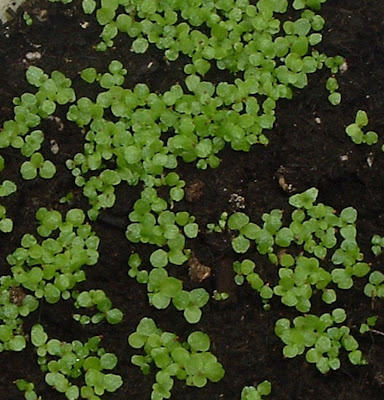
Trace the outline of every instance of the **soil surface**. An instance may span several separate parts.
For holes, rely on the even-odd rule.
[[[320,50],[329,55],[343,55],[346,59],[349,70],[337,76],[343,101],[336,108],[328,103],[325,83],[330,71],[324,70],[309,76],[309,86],[295,93],[292,101],[278,101],[276,126],[268,134],[270,141],[268,146],[255,146],[248,154],[225,149],[221,154],[221,166],[214,170],[198,171],[192,165],[184,164],[177,170],[189,187],[189,197],[177,206],[195,215],[200,227],[217,220],[223,211],[244,210],[258,224],[262,214],[276,208],[290,212],[287,192],[282,182],[292,186],[293,194],[314,186],[320,190],[318,200],[339,210],[350,205],[358,210],[358,240],[366,261],[384,272],[382,256],[375,258],[369,248],[372,234],[384,235],[384,155],[380,148],[384,142],[384,1],[333,0],[326,3],[321,12],[327,22]],[[239,400],[242,388],[269,379],[272,384],[272,393],[268,398],[279,400],[382,400],[384,396],[384,335],[358,333],[359,326],[370,315],[380,315],[376,329],[384,332],[384,300],[371,300],[361,292],[368,278],[358,280],[351,291],[339,291],[336,306],[345,308],[348,314],[347,322],[369,363],[365,366],[352,366],[343,354],[341,369],[323,376],[301,356],[289,360],[282,357],[283,344],[274,333],[275,320],[284,317],[293,318],[299,313],[282,305],[277,297],[272,300],[270,311],[265,311],[257,293],[245,285],[238,288],[233,285],[233,275],[228,268],[235,258],[226,241],[202,234],[190,246],[201,261],[213,269],[213,276],[199,285],[190,280],[186,266],[170,272],[182,278],[187,289],[202,285],[210,292],[224,288],[233,294],[227,302],[210,301],[204,309],[201,322],[191,327],[173,307],[160,311],[148,305],[146,287],[128,277],[127,259],[135,248],[126,240],[123,228],[103,222],[111,216],[124,225],[141,188],[119,185],[116,206],[91,225],[101,239],[99,264],[86,269],[87,281],[78,286],[78,290],[103,289],[124,313],[124,321],[115,327],[106,323],[82,327],[71,318],[76,309],[70,300],[51,305],[44,303],[26,319],[24,326],[26,332],[37,322],[43,324],[49,336],[68,341],[102,335],[104,348],[117,354],[119,361],[116,372],[123,377],[124,384],[120,391],[102,398],[140,400],[149,399],[155,372],[145,377],[129,360],[135,352],[127,344],[127,336],[133,332],[142,316],[152,317],[163,330],[176,332],[183,342],[191,331],[200,329],[209,334],[213,344],[212,351],[225,368],[225,377],[218,383],[210,383],[201,389],[186,386],[183,381],[176,381],[171,398],[178,400]],[[90,65],[103,72],[111,60],[120,59],[128,70],[126,88],[145,81],[153,91],[162,91],[183,78],[183,60],[167,65],[160,51],[153,49],[143,55],[131,54],[126,37],[118,39],[114,48],[105,53],[95,53],[92,47],[97,43],[100,30],[93,16],[83,16],[79,0],[68,6],[37,1],[25,6],[35,23],[30,27],[25,26],[21,10],[10,24],[0,27],[0,124],[13,117],[13,98],[33,89],[25,81],[25,71],[29,65],[36,65],[48,72],[59,70],[72,79],[78,96],[93,95],[79,77],[79,72]],[[0,274],[10,273],[5,257],[17,247],[23,234],[36,232],[35,211],[42,206],[65,211],[69,206],[57,201],[72,190],[76,195],[69,207],[87,207],[87,203],[63,162],[82,150],[84,138],[79,128],[65,120],[66,107],[61,107],[55,115],[61,119],[63,126],[54,120],[45,120],[42,125],[45,136],[42,154],[57,165],[58,173],[54,180],[22,181],[18,170],[24,159],[15,149],[1,149],[0,153],[7,161],[2,176],[17,182],[18,192],[2,200],[15,224],[13,234],[0,234]],[[1,353],[0,399],[15,400],[24,398],[12,382],[19,377],[34,382],[38,393],[46,400],[65,398],[45,385],[32,344],[20,353],[7,352]],[[365,110],[369,117],[369,128],[379,133],[379,143],[373,146],[353,144],[343,129],[354,120],[357,109]],[[276,283],[276,272],[266,259],[255,255],[262,274]],[[331,308],[319,301],[310,311],[319,315]],[[52,139],[59,144],[59,152],[54,155],[50,149]],[[28,59],[28,53],[40,52],[40,59]],[[150,249],[144,246],[139,250],[146,258]],[[207,76],[226,81],[228,75]],[[155,63],[155,68],[147,69],[150,62]]]

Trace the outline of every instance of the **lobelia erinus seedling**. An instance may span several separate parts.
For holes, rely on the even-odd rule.
[[[149,318],[143,318],[138,325],[136,331],[129,336],[128,341],[130,346],[136,349],[144,349],[145,355],[134,355],[131,359],[132,363],[140,367],[141,371],[145,374],[149,374],[151,364],[154,364],[160,371],[156,373],[156,383],[153,385],[151,399],[156,400],[160,400],[171,397],[171,392],[174,382],[173,376],[180,380],[185,380],[187,384],[191,386],[202,387],[206,385],[208,381],[217,382],[221,380],[224,375],[224,369],[213,354],[208,351],[210,347],[210,340],[208,335],[200,331],[192,332],[188,337],[186,343],[180,343],[177,337],[174,333],[164,332],[156,326],[155,322]]]
[[[364,143],[370,145],[377,143],[378,139],[377,133],[372,131],[364,132],[363,128],[368,125],[368,117],[366,112],[362,110],[358,110],[355,117],[355,122],[351,124],[346,127],[345,131],[355,144],[360,144]]]
[[[363,365],[367,363],[364,359],[361,352],[358,348],[358,343],[354,337],[350,334],[350,330],[346,325],[339,327],[333,325],[340,324],[346,320],[346,313],[342,308],[332,310],[332,314],[326,313],[319,317],[311,314],[297,317],[293,320],[293,327],[291,327],[291,321],[285,318],[279,319],[276,323],[275,328],[275,332],[285,344],[283,351],[284,356],[288,358],[293,358],[306,352],[306,360],[310,363],[314,363],[319,371],[324,374],[331,370],[336,370],[340,368],[339,350],[343,347],[348,353],[348,357],[350,362],[355,365]],[[306,351],[309,346],[310,349]]]
[[[35,346],[39,364],[41,369],[46,373],[45,378],[46,383],[60,393],[64,393],[68,400],[75,400],[80,397],[86,399],[99,399],[106,392],[115,392],[122,386],[123,382],[120,375],[105,372],[112,370],[116,367],[118,359],[115,354],[106,352],[104,349],[99,347],[101,341],[101,337],[95,336],[89,339],[85,344],[76,339],[70,343],[63,342],[56,339],[49,339],[42,325],[36,324],[32,327],[30,336],[32,344]],[[76,379],[81,376],[85,377],[83,385],[78,385]]]

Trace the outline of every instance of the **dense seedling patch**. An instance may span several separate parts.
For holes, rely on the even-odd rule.
[[[259,225],[250,221],[249,216],[241,212],[231,214],[224,224],[222,217],[220,225],[209,226],[210,230],[220,231],[226,228],[232,233],[232,249],[239,254],[245,253],[250,254],[250,249],[255,249],[259,254],[268,256],[270,262],[280,267],[278,273],[280,282],[273,288],[264,282],[255,269],[255,263],[249,259],[234,262],[235,282],[240,286],[246,280],[260,295],[266,303],[274,294],[280,296],[282,303],[304,313],[310,311],[313,291],[322,292],[322,300],[328,304],[334,303],[337,298],[335,289],[331,286],[337,285],[338,289],[350,289],[353,285],[353,277],[363,277],[369,273],[370,269],[369,265],[363,261],[363,256],[356,240],[356,227],[357,211],[351,207],[344,208],[338,216],[333,208],[320,203],[315,204],[318,193],[317,189],[311,188],[304,192],[290,197],[289,204],[294,208],[289,222],[285,227],[282,220],[283,210],[273,210],[262,215],[263,225]]]
[[[132,358],[132,363],[140,367],[141,371],[145,374],[149,373],[152,362],[159,370],[156,374],[156,383],[153,385],[151,398],[158,400],[171,397],[171,391],[174,381],[173,376],[180,380],[185,380],[187,385],[199,387],[205,386],[208,380],[212,382],[217,382],[224,376],[224,369],[213,354],[208,351],[210,348],[210,340],[208,335],[200,331],[194,331],[188,337],[186,343],[180,343],[175,333],[164,332],[156,326],[155,322],[149,318],[143,318],[140,322],[135,332],[130,335],[128,339],[130,346],[136,349],[144,349],[146,355],[134,355]]]
[[[67,106],[66,118],[81,130],[85,144],[82,152],[72,155],[65,163],[89,203],[89,210],[71,209],[65,214],[43,207],[37,209],[38,234],[24,233],[19,247],[5,258],[12,271],[0,279],[0,351],[22,351],[29,340],[34,347],[47,384],[70,400],[101,398],[105,392],[115,393],[123,384],[121,376],[112,373],[118,362],[116,355],[99,347],[101,337],[96,336],[83,343],[77,339],[69,343],[49,338],[42,325],[36,323],[28,333],[24,331],[23,318],[37,310],[41,301],[51,304],[72,298],[77,311],[72,317],[83,326],[105,322],[114,325],[122,321],[124,313],[113,305],[107,293],[100,289],[76,291],[75,286],[86,279],[84,267],[97,264],[99,240],[91,226],[102,211],[113,207],[116,200],[115,188],[119,185],[141,186],[142,190],[128,216],[125,237],[134,250],[128,260],[128,275],[147,287],[149,304],[160,311],[171,306],[182,312],[189,325],[199,323],[209,299],[226,300],[230,295],[198,287],[187,291],[183,280],[170,275],[175,266],[182,269],[193,255],[189,245],[201,235],[229,234],[235,281],[239,287],[246,282],[261,296],[266,311],[271,309],[272,297],[278,296],[283,306],[295,308],[300,315],[293,319],[283,318],[276,321],[275,332],[284,344],[283,355],[289,359],[301,354],[323,374],[340,368],[339,352],[344,348],[351,363],[358,366],[366,363],[348,324],[346,312],[341,307],[320,316],[312,314],[312,301],[320,296],[325,305],[336,303],[338,291],[352,288],[356,279],[368,275],[370,271],[357,242],[357,211],[350,206],[338,212],[330,206],[316,202],[318,191],[315,187],[290,197],[285,210],[275,209],[253,217],[244,212],[222,213],[218,222],[199,227],[193,214],[182,208],[186,184],[176,170],[180,162],[193,163],[198,169],[217,168],[220,163],[220,153],[227,145],[237,151],[249,151],[254,144],[268,145],[267,130],[274,128],[276,103],[280,99],[292,99],[295,89],[303,89],[308,83],[308,76],[325,66],[333,74],[326,82],[330,104],[337,105],[342,100],[335,74],[343,67],[344,59],[320,54],[315,48],[321,42],[324,19],[315,13],[326,0],[295,0],[292,5],[296,17],[283,21],[289,5],[287,0],[260,0],[251,4],[248,0],[188,1],[82,0],[84,14],[94,14],[102,29],[96,51],[108,51],[118,34],[128,34],[131,51],[140,55],[153,45],[164,52],[165,59],[170,63],[182,56],[188,60],[184,67],[185,79],[161,93],[152,91],[144,82],[126,89],[125,76],[129,72],[119,60],[113,60],[104,72],[91,66],[79,72],[82,80],[98,91],[96,98],[78,97],[70,79],[57,70],[49,74],[34,65],[27,69],[26,79],[36,90],[14,99],[14,118],[5,122],[0,135],[0,148],[12,147],[21,150],[20,174],[24,180],[55,179],[56,165],[41,154],[45,133],[38,128],[42,120],[53,117],[58,107]],[[170,398],[175,378],[198,388],[223,379],[224,368],[210,351],[211,341],[206,333],[194,330],[183,344],[175,333],[162,331],[151,318],[144,317],[128,338],[129,346],[144,353],[132,357],[132,363],[147,375],[153,365],[157,370],[151,400]],[[379,138],[374,132],[362,132],[368,121],[365,111],[358,111],[355,122],[345,129],[355,144],[375,144]],[[384,296],[384,274],[373,270],[363,292],[371,298]],[[271,382],[265,381],[256,386],[245,386],[241,394],[241,400],[257,400],[271,393]],[[214,68],[231,72],[232,82],[211,83],[206,77]],[[274,284],[258,270],[255,256],[264,258],[277,275]],[[15,382],[27,400],[37,399],[33,383],[20,379]],[[6,209],[0,205],[0,232],[12,232],[12,220],[6,217]],[[10,196],[18,189],[13,182],[4,179],[0,185],[0,197]],[[372,239],[374,255],[381,254],[382,238],[377,236]],[[371,318],[360,328],[360,334],[371,330],[376,321]],[[150,248],[150,256],[144,260],[139,254],[142,247]],[[74,193],[70,193],[58,203],[70,203]],[[0,172],[5,168],[5,159],[0,155]],[[259,223],[251,222],[251,217],[259,218]],[[72,0],[58,0],[65,4]]]
[[[291,322],[287,319],[279,319],[276,323],[275,332],[285,344],[283,351],[284,356],[288,358],[292,358],[304,353],[306,351],[306,359],[309,363],[314,363],[319,371],[325,374],[331,369],[336,370],[340,368],[339,350],[343,348],[347,351],[349,360],[352,364],[361,365],[367,364],[358,348],[358,343],[354,337],[350,334],[350,329],[346,326],[337,327],[333,324],[339,324],[345,321],[346,317],[346,312],[342,309],[333,309],[332,314],[326,313],[319,317],[311,314],[297,317],[293,320],[293,327],[290,326]],[[307,351],[306,347],[311,347]]]
[[[106,392],[115,392],[123,383],[121,376],[104,371],[114,370],[118,360],[115,354],[106,352],[103,348],[99,347],[101,338],[97,336],[90,338],[85,344],[77,340],[68,343],[62,342],[56,339],[49,339],[43,328],[40,324],[35,324],[31,330],[31,342],[35,346],[38,357],[38,361],[43,371],[46,372],[45,379],[46,383],[51,386],[59,393],[64,393],[68,400],[74,400],[80,397],[84,399],[99,399]],[[77,378],[84,377],[84,384],[79,386],[75,383]]]

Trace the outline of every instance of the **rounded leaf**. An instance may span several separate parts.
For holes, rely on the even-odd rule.
[[[195,331],[189,335],[187,341],[191,348],[191,351],[193,352],[202,351],[200,352],[208,351],[210,347],[210,340],[208,335],[200,331]]]
[[[31,340],[32,344],[36,347],[39,347],[45,344],[48,338],[48,336],[45,332],[43,326],[39,324],[36,324],[32,327],[31,332]]]

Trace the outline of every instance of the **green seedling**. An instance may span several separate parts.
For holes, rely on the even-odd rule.
[[[168,271],[163,267],[168,263],[167,253],[159,248],[151,255],[153,263],[157,265],[149,272],[143,269],[139,269],[142,263],[140,256],[136,253],[131,255],[128,262],[130,268],[128,272],[129,276],[136,279],[139,283],[147,283],[148,296],[150,304],[159,309],[165,309],[172,303],[177,310],[182,311],[185,318],[191,324],[196,323],[201,319],[202,313],[201,308],[205,306],[209,300],[209,294],[204,288],[197,288],[190,291],[183,290],[183,283],[178,279],[168,276]],[[153,254],[157,255],[154,258]]]
[[[67,192],[69,193],[65,196],[61,198],[60,198],[59,202],[63,204],[64,203],[66,203],[70,204],[74,199],[74,193],[72,192]]]
[[[382,252],[382,248],[384,247],[384,237],[380,237],[382,236],[376,234],[375,236],[374,234],[371,240],[372,247],[371,248],[372,251],[375,256],[379,256]]]
[[[264,395],[265,397],[271,393],[271,384],[270,382],[266,380],[257,385],[257,387],[253,386],[247,386],[242,389],[241,396],[241,400],[262,400]]]
[[[340,349],[344,348],[348,353],[348,357],[350,362],[355,365],[362,365],[366,364],[361,352],[358,348],[358,343],[350,333],[350,329],[345,325],[338,327],[333,325],[340,324],[346,320],[346,314],[343,309],[337,308],[332,311],[332,314],[327,313],[318,317],[312,314],[296,317],[293,321],[293,327],[291,327],[291,322],[284,318],[277,321],[275,327],[275,332],[285,345],[283,349],[283,353],[286,358],[293,358],[304,353],[307,361],[316,364],[317,369],[324,374],[330,371],[339,369],[341,365],[339,357]]]
[[[329,102],[333,105],[339,105],[341,101],[341,95],[337,90],[339,87],[338,83],[335,77],[329,77],[326,83],[326,87],[327,89],[330,93],[328,97]]]
[[[224,369],[213,354],[209,352],[210,344],[210,340],[208,335],[200,331],[195,331],[188,336],[186,343],[181,344],[174,333],[164,332],[156,326],[155,322],[149,318],[143,318],[138,325],[136,331],[129,336],[128,341],[129,345],[135,349],[144,349],[145,355],[134,355],[131,359],[132,363],[140,367],[141,371],[145,374],[149,374],[151,364],[154,364],[159,371],[156,375],[156,382],[152,387],[152,399],[160,400],[171,397],[171,392],[174,382],[173,376],[180,380],[185,380],[188,386],[204,387],[208,381],[217,382],[224,376]]]
[[[30,157],[39,150],[44,139],[44,135],[42,131],[40,130],[34,130],[28,135],[24,138],[24,143],[21,147],[20,150],[23,156],[28,157]]]
[[[91,317],[87,315],[75,314],[74,313],[73,318],[81,324],[86,325],[90,323],[94,324],[99,323],[103,320],[106,319],[108,323],[113,324],[117,324],[121,322],[123,318],[123,314],[120,310],[116,308],[112,308],[112,302],[102,290],[92,290],[88,291],[84,291],[80,293],[73,293],[72,296],[75,300],[75,308],[92,308],[96,307],[99,312],[95,314]]]
[[[30,161],[27,161],[22,164],[20,170],[23,179],[28,180],[34,179],[38,175],[42,178],[47,179],[51,179],[55,175],[56,171],[56,167],[52,162],[48,160],[44,160],[43,156],[39,153],[34,153],[30,159]]]
[[[153,267],[164,267],[169,263],[181,265],[188,259],[189,252],[185,248],[185,237],[192,238],[196,237],[198,233],[198,225],[194,222],[195,218],[186,212],[174,213],[168,209],[168,204],[163,198],[159,197],[155,188],[145,188],[141,194],[141,198],[134,203],[133,211],[129,214],[129,218],[132,223],[128,225],[126,232],[127,239],[134,243],[144,243],[155,244],[160,247],[166,246],[169,250],[158,249],[151,254],[150,261]]]
[[[369,278],[369,282],[365,285],[364,290],[364,294],[369,297],[373,298],[377,297],[381,298],[384,297],[384,275],[382,272],[378,271],[374,271],[370,274]]]
[[[324,63],[326,67],[330,69],[332,73],[332,74],[336,74],[339,71],[345,71],[346,65],[346,61],[343,57],[339,56],[334,56],[336,57],[327,57]]]
[[[355,118],[355,122],[351,124],[346,127],[345,131],[355,144],[360,144],[364,143],[370,145],[377,143],[378,139],[378,134],[372,131],[363,132],[363,128],[368,125],[368,117],[365,111],[358,110]]]
[[[372,330],[372,329],[376,324],[378,317],[379,316],[372,316],[367,318],[366,322],[361,324],[360,327],[359,331],[362,335],[363,334]]]
[[[32,26],[33,24],[33,20],[31,16],[28,12],[24,12],[23,15],[23,19],[25,22],[27,26]]]
[[[60,212],[40,207],[35,216],[39,222],[38,234],[46,239],[40,242],[33,234],[25,234],[21,240],[21,247],[17,248],[13,253],[7,256],[7,262],[11,265],[12,275],[16,287],[20,286],[32,292],[39,299],[44,297],[48,303],[57,303],[61,298],[69,300],[71,291],[77,283],[85,280],[83,266],[97,264],[99,239],[92,231],[90,226],[84,223],[85,215],[81,209],[72,209],[67,212],[64,219]],[[49,237],[54,233],[55,239]]]
[[[316,10],[320,10],[321,8],[322,3],[324,3],[327,1],[325,0],[294,0],[293,4],[293,8],[297,10],[299,10],[307,7]]]
[[[300,312],[309,312],[311,305],[311,299],[314,288],[322,293],[322,299],[325,303],[330,304],[336,301],[336,293],[334,289],[327,287],[333,282],[341,289],[348,289],[352,287],[354,282],[353,277],[365,277],[370,271],[369,265],[363,261],[363,256],[357,243],[357,233],[356,229],[357,211],[351,207],[344,208],[338,216],[334,209],[321,203],[316,204],[318,192],[317,188],[311,188],[304,192],[296,194],[289,198],[289,204],[295,208],[291,215],[291,222],[284,226],[282,218],[283,214],[282,210],[273,210],[262,215],[263,224],[261,226],[251,221],[248,215],[242,212],[232,213],[225,222],[225,228],[231,232],[239,232],[232,237],[232,248],[237,253],[248,253],[254,242],[257,252],[263,255],[267,255],[270,262],[276,265],[280,265],[278,284],[273,288],[266,284],[256,271],[254,262],[248,259],[234,263],[235,281],[240,286],[246,280],[251,284],[252,288],[258,291],[265,303],[275,294],[281,297],[282,303],[290,307],[295,306]],[[310,257],[303,256],[293,257],[288,249],[293,244],[314,256]],[[324,259],[329,255],[334,267],[330,272],[320,266]]]
[[[290,267],[284,267],[279,269],[279,275],[280,279],[278,285],[273,288],[274,293],[280,296],[282,303],[290,307],[295,306],[300,312],[309,312],[311,305],[310,300],[312,296],[312,285],[319,289],[324,289],[331,280],[331,274],[319,266],[318,260],[312,257],[308,258],[300,255],[295,261],[294,268]],[[329,289],[323,292],[323,300],[327,303],[333,303],[336,299],[336,294],[333,289]]]
[[[35,387],[34,383],[26,381],[27,380],[22,379],[18,379],[13,383],[15,383],[17,387],[20,391],[24,392],[24,396],[25,400],[42,400],[42,397],[37,395],[36,390],[35,392]]]
[[[223,292],[219,292],[216,290],[214,290],[212,298],[217,301],[224,301],[228,299],[229,299],[230,296],[229,293]]]
[[[64,393],[68,400],[75,400],[79,398],[92,399],[100,398],[106,392],[114,393],[123,385],[122,376],[106,372],[112,370],[116,367],[118,360],[114,353],[107,353],[104,349],[99,347],[101,339],[99,336],[92,337],[85,343],[75,340],[70,343],[62,342],[56,339],[49,339],[42,325],[36,323],[31,330],[31,342],[35,346],[39,364],[42,370],[46,373],[45,378],[46,383],[60,393]],[[84,376],[84,382],[81,387],[77,383],[80,376]]]
[[[237,285],[242,285],[245,280],[249,283],[254,290],[258,291],[264,303],[268,303],[268,300],[272,298],[273,294],[273,289],[268,285],[270,284],[265,284],[263,280],[255,270],[256,265],[252,260],[246,259],[241,262],[237,261],[233,262],[233,267],[235,274],[235,281]]]
[[[0,185],[0,197],[5,197],[10,195],[15,192],[16,192],[17,188],[16,184],[13,182],[8,180],[4,180]]]
[[[7,218],[6,213],[6,208],[0,204],[0,231],[4,233],[8,233],[12,231],[13,229],[13,221],[9,218]],[[15,192],[16,192],[17,188],[16,184],[13,182],[8,180],[4,180],[0,185],[0,197],[5,197],[10,195]],[[4,166],[4,159],[0,160],[0,171]]]
[[[209,233],[214,232],[219,233],[224,232],[225,229],[227,224],[228,214],[227,212],[223,212],[220,216],[219,220],[217,224],[211,223],[207,224],[207,229]]]

